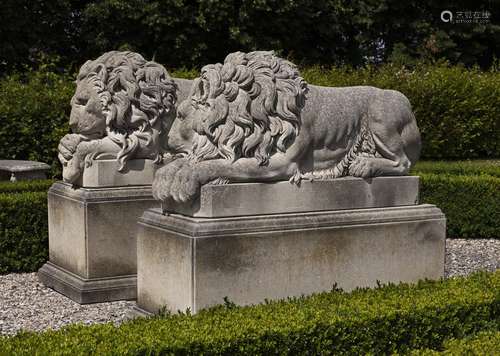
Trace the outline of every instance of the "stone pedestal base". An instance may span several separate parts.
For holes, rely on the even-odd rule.
[[[124,299],[136,299],[136,241],[137,221],[145,209],[158,205],[152,198],[150,186],[103,188],[74,188],[69,184],[57,182],[51,187],[48,194],[49,232],[49,261],[39,271],[39,278],[46,285],[80,303],[101,302]]]
[[[162,215],[161,209],[148,209],[139,220],[138,243],[138,289],[137,302],[138,310],[155,313],[164,306],[173,311],[189,309],[195,313],[203,308],[223,303],[224,297],[237,304],[244,305],[262,302],[266,299],[277,299],[331,290],[334,285],[347,290],[359,287],[375,286],[377,282],[413,282],[423,278],[438,279],[444,275],[445,218],[441,211],[433,205],[411,205],[398,207],[361,209],[213,218],[190,217],[178,214]],[[357,188],[355,182],[351,189]]]
[[[42,266],[38,272],[38,278],[47,286],[55,290],[78,303],[83,304],[121,300],[128,300],[136,298],[137,279],[136,274],[124,276],[97,278],[86,279],[54,264],[49,261]]]

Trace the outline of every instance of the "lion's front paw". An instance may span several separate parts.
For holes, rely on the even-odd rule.
[[[182,166],[177,173],[173,181],[170,189],[172,197],[174,201],[182,203],[193,200],[199,193],[202,183],[203,183],[197,165],[193,163],[189,163]]]
[[[74,159],[70,159],[63,167],[63,173],[62,171],[63,181],[70,183],[75,183],[82,173],[83,169],[83,167],[78,161]]]
[[[182,159],[177,159],[167,164],[161,168],[156,172],[152,187],[153,197],[157,200],[163,201],[164,202],[173,199],[171,188],[174,181],[178,172],[187,163],[186,159],[180,158]]]

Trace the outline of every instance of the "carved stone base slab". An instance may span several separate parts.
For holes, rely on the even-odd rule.
[[[117,293],[98,292],[99,297],[84,297],[88,290],[94,288],[95,281],[108,280],[115,282],[121,279],[131,283],[135,282],[136,268],[136,242],[137,220],[146,209],[158,205],[151,196],[151,186],[103,188],[74,188],[69,184],[58,182],[53,184],[48,193],[49,233],[49,258],[51,269],[45,266],[42,272],[48,276],[57,266],[59,272],[57,276],[64,274],[64,278],[54,276],[53,281],[44,276],[49,286],[78,302],[105,301],[106,294],[113,298],[121,295],[127,300],[136,295],[130,290],[131,286],[125,286],[122,294]],[[69,274],[77,279],[70,279]]]
[[[419,185],[419,176],[397,176],[395,177],[380,177],[367,179],[348,177],[331,180],[304,181],[298,186],[285,181],[273,183],[245,183],[222,185],[206,185],[202,187],[200,197],[191,204],[187,204],[171,206],[164,204],[162,207],[164,211],[197,217],[213,217],[242,216],[260,214],[287,213],[383,207],[398,206],[405,206],[418,204]]]
[[[444,275],[445,217],[438,207],[425,204],[402,207],[377,208],[216,218],[197,218],[178,214],[162,215],[161,209],[149,209],[140,217],[138,235],[138,285],[137,304],[139,309],[154,313],[164,307],[173,311],[190,309],[192,313],[207,307],[222,303],[225,296],[240,306],[262,302],[266,299],[277,299],[331,290],[334,283],[345,290],[361,287],[375,286],[377,282],[414,282],[423,278],[438,279]]]
[[[121,300],[131,300],[136,299],[136,284],[137,282],[136,275],[101,278],[85,279],[58,266],[50,262],[46,262],[38,271],[38,277],[42,283],[51,288],[68,297],[78,303],[83,304]]]
[[[46,179],[47,172],[50,170],[50,166],[48,164],[41,162],[21,160],[0,160],[0,180],[9,180],[13,182],[21,180],[27,180]]]
[[[117,160],[93,160],[91,166],[85,168],[82,175],[74,185],[81,187],[112,187],[123,186],[146,185],[151,185],[156,171],[161,165],[155,164],[152,160],[144,159],[137,159],[128,161],[126,169],[122,172],[117,171],[119,166]]]

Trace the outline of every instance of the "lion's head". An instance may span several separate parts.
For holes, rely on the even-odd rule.
[[[172,118],[169,114],[174,113],[176,98],[176,86],[164,67],[157,63],[147,61],[139,54],[131,52],[110,51],[104,54],[95,60],[86,62],[81,68],[77,77],[77,89],[71,101],[72,108],[70,119],[70,126],[72,131],[90,139],[95,139],[107,136],[122,148],[117,157],[122,170],[129,159],[133,158],[140,146],[140,140],[147,143],[151,141],[153,136],[163,132],[163,125],[171,124]]]
[[[228,55],[223,64],[208,65],[202,68],[201,77],[194,81],[190,97],[178,107],[178,119],[191,121],[196,133],[193,144],[192,159],[203,160],[222,158],[234,161],[242,157],[254,157],[263,165],[267,164],[270,156],[279,151],[284,152],[295,139],[301,124],[301,110],[304,106],[307,83],[301,78],[295,65],[274,55],[273,52],[258,51],[248,53],[236,52]]]

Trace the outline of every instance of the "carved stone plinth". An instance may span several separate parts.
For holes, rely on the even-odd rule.
[[[136,295],[136,240],[137,220],[144,210],[157,205],[151,196],[151,186],[140,186],[90,189],[92,188],[74,188],[70,184],[58,182],[51,187],[48,194],[49,232],[49,261],[39,271],[39,277],[44,284],[80,303],[89,303],[125,299],[134,299]]]
[[[139,220],[138,242],[138,284],[137,307],[138,313],[155,313],[164,306],[173,311],[190,309],[193,313],[207,307],[222,303],[225,296],[240,306],[262,302],[266,299],[277,299],[330,290],[335,283],[346,291],[358,287],[375,286],[377,282],[414,282],[422,278],[437,279],[444,275],[445,217],[438,207],[426,204],[418,205],[415,199],[405,206],[284,213],[241,215],[239,209],[248,195],[242,193],[240,199],[227,200],[224,212],[233,207],[239,216],[227,217],[194,217],[175,213],[163,215],[161,209],[148,209]],[[342,189],[352,193],[365,190],[365,181],[353,179]],[[283,198],[267,188],[266,202],[271,202]],[[397,185],[386,183],[392,190],[399,191]],[[241,183],[241,190],[253,189]],[[234,193],[235,186],[226,186]],[[331,204],[338,204],[333,195]],[[370,184],[375,184],[376,177]]]

